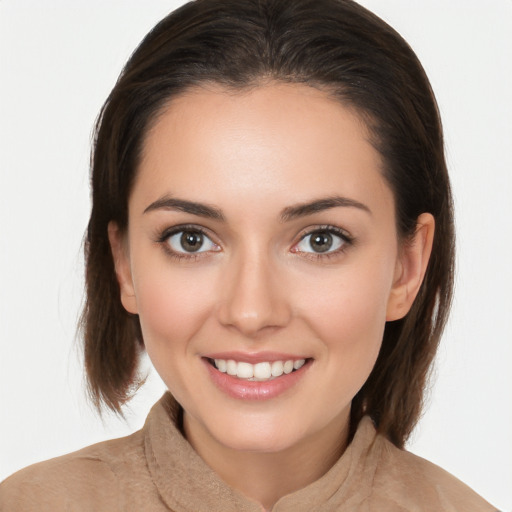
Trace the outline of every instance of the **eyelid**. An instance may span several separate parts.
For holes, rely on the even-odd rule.
[[[193,260],[208,256],[213,252],[218,252],[222,251],[221,244],[216,240],[217,238],[210,230],[199,224],[183,224],[175,225],[159,231],[155,239],[156,242],[162,244],[166,252],[171,256],[177,259],[184,259]],[[344,253],[351,246],[355,243],[355,238],[347,231],[337,226],[324,224],[324,225],[309,226],[300,232],[297,240],[290,249],[292,253],[300,254],[311,259],[326,259]],[[169,238],[183,231],[195,231],[201,234],[210,240],[217,248],[213,250],[199,251],[195,252],[177,251],[172,249],[167,242]],[[297,245],[307,237],[318,232],[326,232],[340,238],[343,242],[340,248],[322,253],[320,252],[309,252],[297,250]]]
[[[301,231],[301,232],[298,236],[299,240],[292,245],[291,252],[299,254],[316,259],[332,257],[344,252],[355,243],[355,238],[342,228],[332,225],[318,225],[316,226],[311,226]],[[332,251],[318,252],[301,251],[296,248],[305,238],[319,232],[326,232],[341,239],[343,243],[340,248],[338,248]]]
[[[329,224],[322,224],[318,225],[310,226],[301,230],[297,237],[299,241],[303,239],[307,236],[317,232],[328,232],[339,236],[348,242],[353,241],[354,237],[346,230],[337,226]]]
[[[220,244],[213,239],[217,238],[210,230],[200,225],[192,224],[186,223],[188,224],[181,224],[168,227],[164,229],[158,231],[157,238],[156,236],[158,242],[163,242],[171,236],[180,232],[187,231],[196,231],[209,238],[217,245]]]
[[[159,231],[155,239],[156,242],[163,245],[165,251],[172,257],[178,259],[182,259],[195,260],[199,258],[206,257],[213,252],[219,252],[222,250],[219,243],[215,240],[215,236],[211,234],[210,230],[202,226],[194,224],[179,224]],[[195,232],[199,233],[210,241],[217,248],[203,251],[199,250],[194,252],[178,251],[172,248],[168,242],[171,237],[178,234],[187,231]]]

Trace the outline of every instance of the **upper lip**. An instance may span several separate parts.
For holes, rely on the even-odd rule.
[[[234,360],[238,362],[245,362],[253,364],[261,362],[269,362],[293,360],[308,359],[308,356],[287,353],[271,352],[267,351],[261,352],[250,352],[228,351],[226,352],[219,352],[204,354],[203,357],[213,359]]]

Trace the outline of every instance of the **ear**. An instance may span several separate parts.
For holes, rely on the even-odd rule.
[[[114,262],[116,275],[120,288],[120,293],[122,305],[129,313],[138,314],[135,292],[133,284],[129,254],[127,245],[126,236],[120,230],[118,224],[111,220],[108,225],[108,235]]]
[[[386,320],[391,321],[401,319],[407,314],[411,307],[422,283],[426,271],[430,256],[434,237],[435,225],[434,217],[429,213],[424,213],[418,216],[416,230],[412,238],[404,242],[401,248],[396,267],[393,285],[388,302]]]

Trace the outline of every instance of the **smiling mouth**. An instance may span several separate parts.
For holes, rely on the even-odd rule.
[[[268,362],[260,362],[253,364],[246,362],[238,362],[232,359],[215,359],[207,358],[207,361],[220,372],[237,378],[243,380],[258,382],[264,382],[273,380],[283,375],[287,375],[296,371],[303,367],[310,359],[292,359]]]

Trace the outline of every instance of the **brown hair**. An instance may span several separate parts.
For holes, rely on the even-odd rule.
[[[305,84],[324,89],[344,104],[353,106],[366,122],[383,160],[383,173],[395,195],[398,235],[405,239],[414,233],[418,216],[426,211],[432,213],[437,223],[432,253],[423,284],[410,312],[403,319],[387,323],[379,357],[369,378],[352,402],[351,425],[353,430],[364,414],[369,414],[379,430],[398,446],[403,445],[419,417],[428,374],[449,311],[453,285],[454,242],[452,201],[444,154],[442,129],[436,102],[426,75],[415,54],[399,34],[372,13],[350,0],[196,0],[181,7],[162,20],[145,38],[130,58],[102,109],[97,123],[92,163],[92,210],[85,241],[87,298],[82,317],[86,369],[91,397],[99,409],[103,403],[118,413],[137,385],[137,369],[143,342],[138,317],[123,310],[107,234],[107,223],[113,220],[124,230],[127,225],[127,205],[146,131],[167,102],[188,88],[209,82],[236,89],[251,87],[270,80]]]

